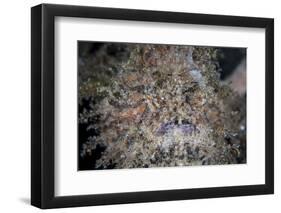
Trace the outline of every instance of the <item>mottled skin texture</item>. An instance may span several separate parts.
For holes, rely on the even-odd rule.
[[[105,147],[100,157],[93,162],[93,169],[154,167],[228,164],[246,163],[246,105],[245,94],[238,94],[228,85],[220,81],[218,69],[219,65],[217,61],[218,50],[214,48],[162,45],[150,45],[126,44],[116,45],[116,54],[109,54],[108,50],[111,44],[102,46],[94,55],[84,56],[79,59],[79,123],[87,126],[87,131],[94,133],[81,143],[84,145],[80,148],[80,158],[82,159],[95,153],[97,145]],[[89,101],[86,108],[83,99]]]

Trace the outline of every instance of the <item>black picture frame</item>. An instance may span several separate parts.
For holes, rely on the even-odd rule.
[[[189,199],[208,198],[270,194],[274,193],[274,20],[269,18],[262,18],[216,15],[156,11],[121,9],[79,6],[73,6],[46,4],[42,4],[31,8],[31,103],[31,195],[31,204],[42,209],[51,208],[70,207],[113,204],[147,202],[177,200]],[[225,26],[231,26],[257,28],[264,28],[266,33],[265,63],[266,79],[265,77],[266,93],[266,112],[265,162],[265,184],[259,185],[231,186],[208,188],[170,190],[104,194],[63,196],[57,197],[54,195],[55,183],[54,157],[55,141],[55,114],[54,55],[55,46],[54,41],[54,21],[57,16],[69,17],[92,18],[154,22],[191,24]]]

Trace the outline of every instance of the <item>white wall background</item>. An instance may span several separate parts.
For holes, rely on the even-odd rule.
[[[41,211],[29,205],[30,189],[30,7],[43,2],[36,0],[23,1],[19,0],[1,1],[0,14],[0,39],[0,95],[1,99],[0,110],[0,140],[2,145],[0,155],[0,212],[38,212]],[[117,1],[111,0],[60,0],[54,1],[45,0],[44,3],[75,4],[94,6],[116,7],[144,9],[188,12],[232,15],[255,16],[275,18],[275,131],[275,195],[255,196],[230,198],[208,199],[138,204],[115,205],[107,206],[49,210],[53,212],[91,212],[95,211],[108,212],[170,212],[178,211],[201,212],[236,212],[276,212],[277,209],[281,209],[281,145],[278,143],[281,139],[279,128],[281,128],[281,85],[281,75],[278,71],[281,67],[281,63],[278,59],[281,54],[281,18],[280,7],[277,0],[250,1],[242,0],[229,1],[221,0],[154,0],[122,0]]]

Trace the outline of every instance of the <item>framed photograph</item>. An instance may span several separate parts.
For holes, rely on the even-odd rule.
[[[31,193],[31,204],[40,208],[52,208],[129,203],[268,194],[274,193],[274,20],[269,18],[261,18],[155,11],[43,4],[31,8],[31,64],[32,88]]]

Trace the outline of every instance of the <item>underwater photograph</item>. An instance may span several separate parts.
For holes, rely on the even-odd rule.
[[[243,164],[247,163],[246,152],[246,134],[247,130],[246,121],[246,48],[230,47],[195,46],[187,45],[128,43],[83,41],[77,41],[78,85],[78,145],[78,170],[95,170],[189,166],[223,165],[230,164]]]

